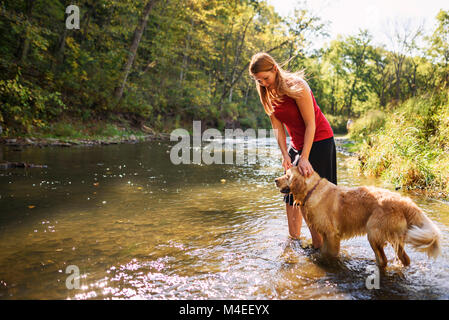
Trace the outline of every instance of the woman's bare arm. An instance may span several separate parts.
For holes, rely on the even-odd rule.
[[[288,153],[286,141],[286,137],[284,125],[272,114],[270,118],[273,130],[274,128],[275,135],[283,157],[283,165],[285,170],[287,170],[286,166],[291,166],[291,162],[290,157]]]
[[[309,175],[309,173],[311,166],[308,162],[309,157],[315,135],[316,128],[314,107],[312,97],[309,86],[303,81],[301,81],[302,93],[300,97],[295,100],[297,105],[305,124],[305,130],[303,150],[302,151],[300,161],[308,160],[305,164],[300,166],[305,171],[305,175]]]

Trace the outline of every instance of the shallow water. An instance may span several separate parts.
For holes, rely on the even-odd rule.
[[[268,156],[256,158],[256,163],[199,165],[189,164],[172,165],[169,153],[174,142],[155,141],[143,143],[88,147],[56,148],[28,148],[18,151],[2,146],[3,159],[48,165],[48,168],[0,170],[0,299],[344,299],[449,299],[448,255],[449,203],[408,194],[442,230],[442,255],[435,261],[427,259],[425,255],[406,248],[412,262],[410,267],[404,268],[395,260],[391,246],[385,250],[391,264],[381,277],[379,289],[367,290],[365,281],[374,271],[374,255],[365,236],[342,242],[340,259],[332,262],[323,260],[317,252],[310,248],[310,233],[303,222],[301,241],[289,241],[284,203],[274,184],[274,179],[282,173],[280,153],[274,140],[263,140]],[[338,154],[338,180],[341,185],[376,185],[386,187],[379,181],[361,177],[352,168],[348,157]],[[81,275],[79,288],[68,289],[66,281],[73,274],[67,266],[77,266]],[[257,141],[251,140],[248,148],[254,151]]]

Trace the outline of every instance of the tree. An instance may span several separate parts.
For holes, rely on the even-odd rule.
[[[417,48],[417,40],[422,35],[423,29],[423,23],[413,26],[412,22],[410,19],[402,21],[389,22],[389,30],[386,35],[389,39],[392,50],[390,52],[391,58],[394,68],[396,78],[395,82],[396,90],[396,100],[401,100],[401,83],[403,72],[403,65],[407,55],[412,54]]]
[[[118,104],[122,97],[125,85],[130,71],[136,56],[137,50],[139,46],[143,33],[147,24],[148,19],[150,12],[157,0],[148,0],[143,11],[142,15],[136,28],[134,34],[132,42],[129,50],[129,54],[126,62],[123,67],[122,76],[118,87],[116,87],[115,93],[115,97]]]
[[[394,79],[394,75],[391,71],[391,62],[387,53],[384,48],[376,47],[372,52],[371,58],[373,63],[373,77],[371,77],[370,86],[371,90],[375,92],[379,100],[380,107],[383,108],[387,105],[388,100],[388,96],[389,90]]]
[[[428,54],[432,61],[436,66],[439,77],[439,81],[438,86],[444,88],[449,86],[449,11],[440,10],[436,17],[438,25],[437,27],[431,36],[427,38],[427,40],[430,46],[428,50]]]
[[[369,81],[370,69],[367,67],[370,57],[372,49],[370,44],[372,37],[367,30],[360,31],[358,35],[348,37],[346,41],[343,44],[343,65],[350,75],[349,96],[346,100],[346,105],[348,117],[351,115],[354,97],[361,101],[366,100],[365,95],[368,88],[367,85]]]
[[[285,22],[290,40],[288,48],[287,69],[298,69],[311,52],[310,48],[316,38],[329,36],[326,30],[326,23],[316,14],[304,8],[307,8],[306,2],[300,1],[295,6],[292,16],[285,18]]]

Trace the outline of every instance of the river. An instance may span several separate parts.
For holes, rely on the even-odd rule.
[[[170,159],[170,151],[175,142],[159,141],[102,146],[61,148],[56,147],[36,148],[26,147],[19,151],[14,147],[0,146],[4,159],[47,165],[46,168],[0,170],[0,299],[449,299],[449,257],[446,250],[449,240],[449,203],[399,191],[414,200],[442,230],[442,255],[436,260],[428,260],[425,255],[406,248],[412,263],[406,269],[394,260],[392,247],[385,249],[390,264],[385,274],[381,276],[378,289],[367,289],[366,279],[375,273],[375,257],[365,236],[342,242],[340,257],[334,262],[323,261],[318,253],[309,247],[310,235],[304,222],[300,241],[289,240],[284,202],[273,182],[282,173],[280,153],[274,140],[266,139],[261,141],[249,141],[248,150],[262,146],[267,155],[256,159],[255,163],[231,164],[173,164]],[[353,168],[349,156],[338,153],[338,181],[341,186],[375,185],[387,187],[381,181],[360,176]]]

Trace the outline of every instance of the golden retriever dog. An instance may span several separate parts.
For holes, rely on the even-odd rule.
[[[307,224],[315,229],[323,238],[323,244],[320,250],[324,255],[336,257],[340,249],[340,241],[349,238],[366,234],[375,255],[377,264],[381,268],[385,268],[388,261],[384,252],[384,248],[389,242],[393,247],[398,257],[404,266],[410,265],[410,259],[404,250],[404,244],[409,243],[416,249],[427,253],[428,257],[437,257],[440,252],[440,232],[438,228],[412,200],[385,189],[374,187],[352,187],[338,186],[321,177],[315,172],[306,179],[295,166],[288,170],[284,176],[277,178],[275,182],[281,193],[289,193],[293,194],[295,206],[301,206],[303,216]]]

